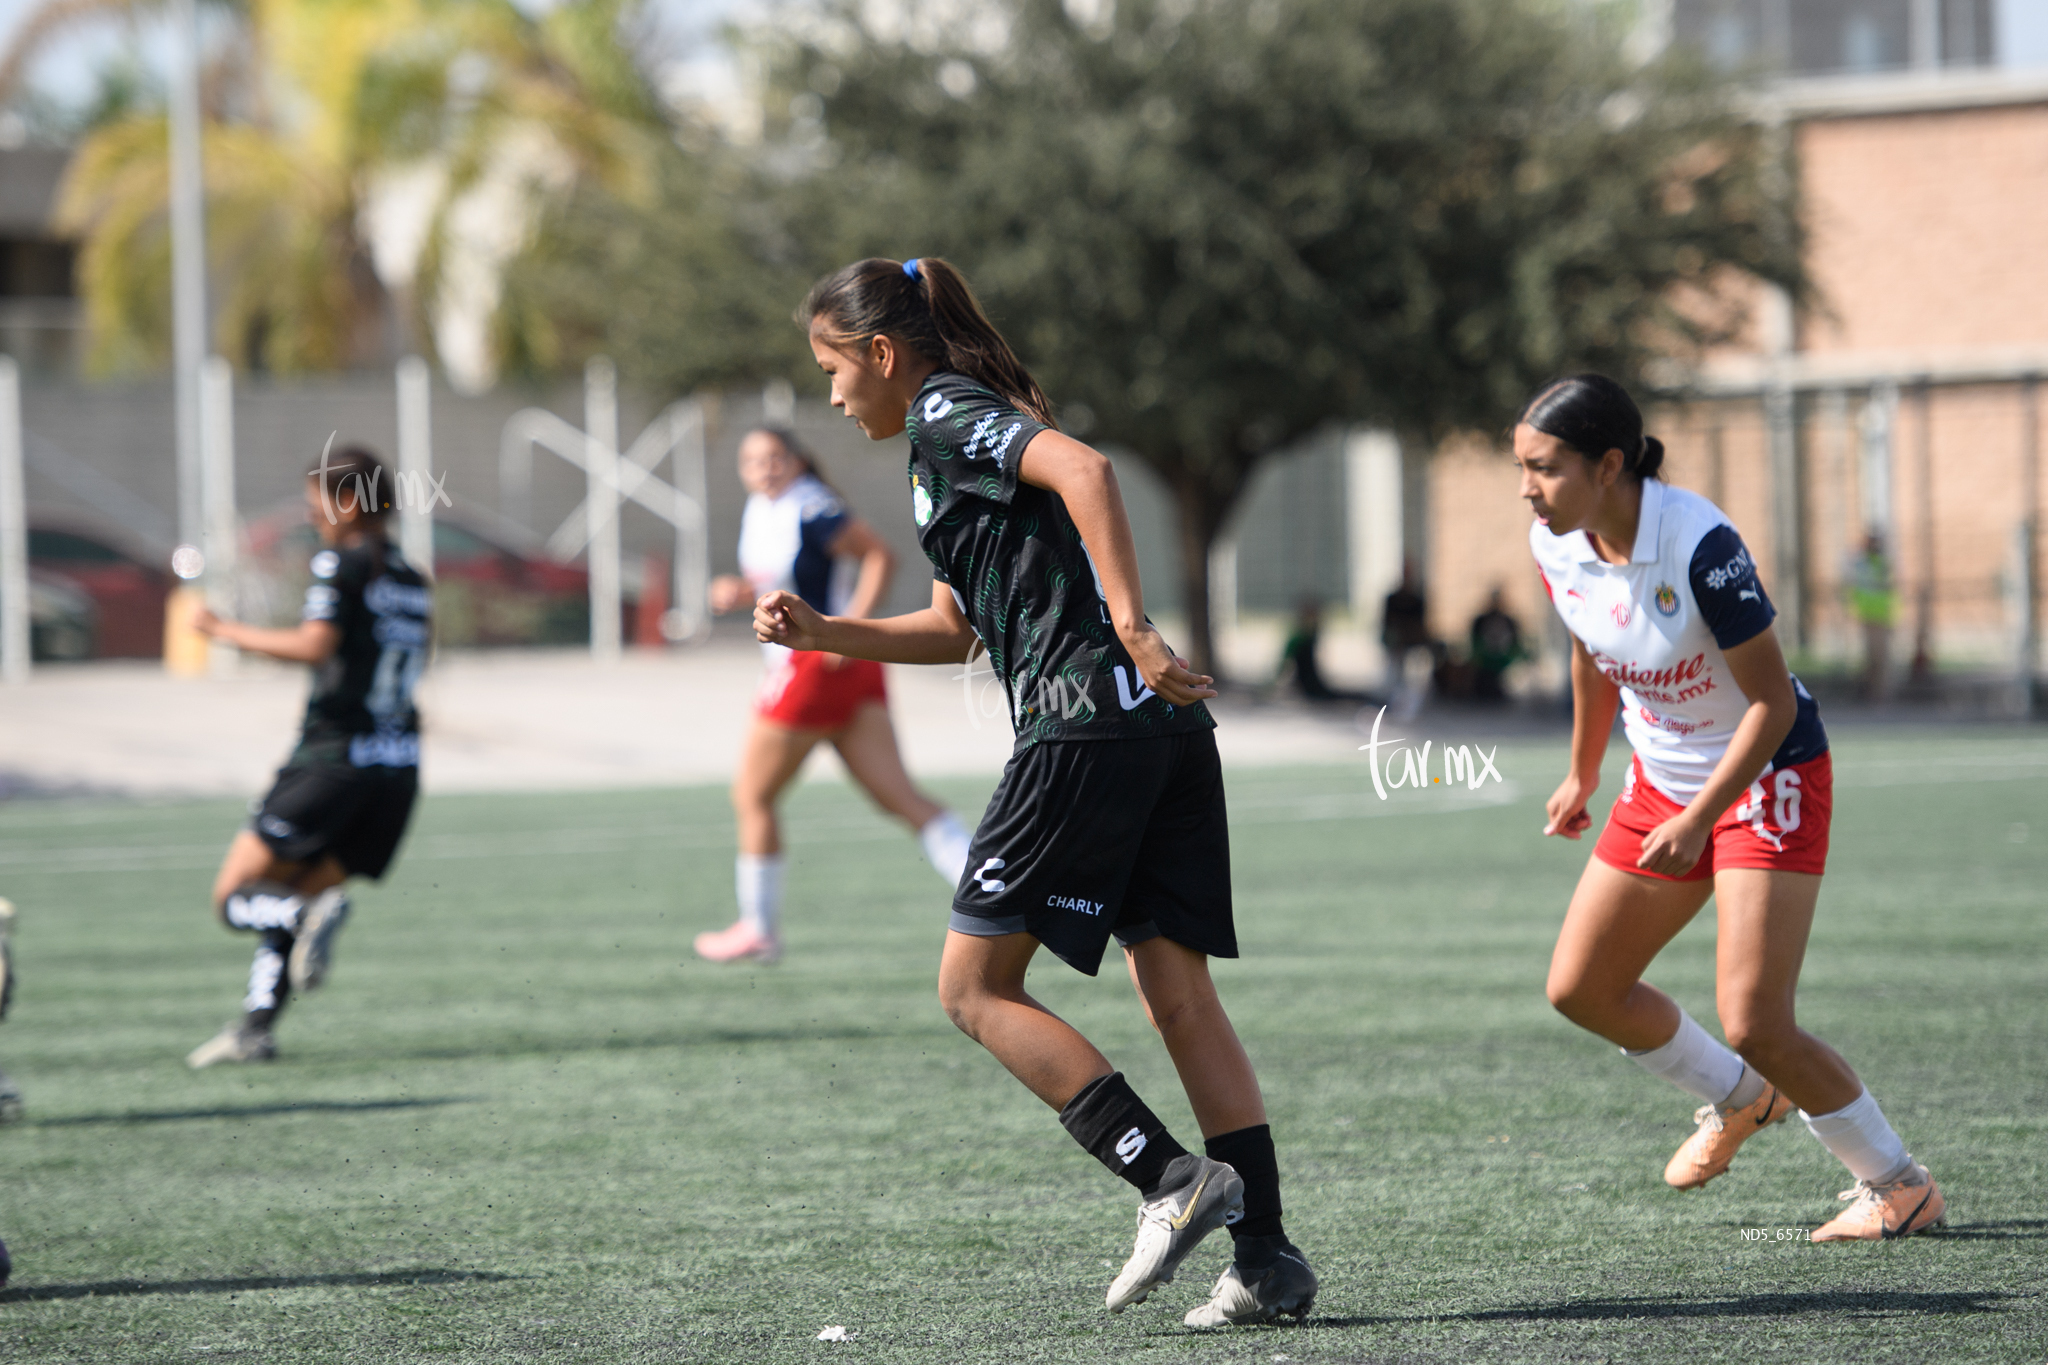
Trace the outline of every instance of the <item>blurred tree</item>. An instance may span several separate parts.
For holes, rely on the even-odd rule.
[[[726,151],[669,147],[659,160],[655,192],[643,203],[593,183],[551,205],[527,251],[509,268],[499,320],[500,349],[508,369],[537,375],[573,372],[592,354],[608,354],[630,380],[664,395],[750,383],[778,375],[813,384],[816,370],[803,334],[791,321],[792,306],[810,283],[810,255],[778,227],[779,194]]]
[[[227,41],[214,43],[203,83],[211,302],[216,349],[254,367],[284,371],[335,368],[379,358],[397,347],[396,313],[410,315],[457,380],[488,381],[494,361],[488,346],[501,266],[516,251],[545,194],[591,178],[644,197],[665,131],[653,100],[618,36],[625,0],[574,0],[532,20],[503,0],[252,0],[234,9]],[[82,140],[61,194],[60,220],[84,238],[79,267],[95,370],[108,372],[161,367],[169,350],[168,136],[160,103],[111,110]],[[0,75],[17,80],[37,47],[72,25],[130,7],[110,0],[45,0],[0,65]]]
[[[1736,92],[1681,55],[1633,61],[1615,7],[1496,0],[1002,0],[952,29],[925,16],[888,30],[867,18],[882,11],[847,0],[822,21],[771,42],[780,99],[817,110],[827,140],[814,156],[813,211],[834,215],[839,256],[944,254],[962,265],[1078,434],[1130,450],[1163,478],[1176,500],[1191,660],[1211,672],[1208,550],[1263,456],[1333,420],[1390,426],[1424,449],[1453,429],[1497,429],[1534,385],[1562,371],[1589,366],[1637,382],[1651,362],[1731,336],[1743,326],[1744,278],[1803,291],[1789,177],[1767,131],[1742,115]]]

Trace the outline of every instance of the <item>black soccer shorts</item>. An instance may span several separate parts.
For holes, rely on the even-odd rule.
[[[1042,741],[1013,755],[972,840],[966,869],[953,903],[950,929],[979,937],[1028,932],[1071,966],[1095,976],[1111,935],[1128,948],[1158,935],[1212,957],[1238,956],[1233,920],[1225,797],[1213,730],[1139,739]]]
[[[417,767],[355,767],[339,764],[316,764],[279,769],[273,786],[254,810],[249,825],[280,860],[309,863],[331,854],[350,875],[381,879],[396,853],[417,794]]]

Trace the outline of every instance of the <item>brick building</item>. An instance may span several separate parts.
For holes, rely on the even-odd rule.
[[[2041,635],[2040,379],[2048,374],[2048,261],[2037,245],[2048,222],[2048,71],[1981,64],[1995,49],[1991,5],[1900,3],[1792,6],[1793,17],[1889,15],[1901,22],[1873,39],[1838,33],[1834,48],[1807,32],[1805,51],[1886,56],[1924,44],[1915,68],[1793,76],[1770,89],[1764,115],[1786,121],[1808,229],[1817,304],[1795,317],[1773,299],[1760,300],[1757,344],[1712,357],[1655,406],[1650,426],[1669,445],[1668,477],[1721,502],[1757,553],[1780,611],[1787,647],[1814,668],[1847,663],[1856,650],[1843,582],[1849,554],[1869,530],[1886,537],[1900,590],[1897,658],[1922,654],[1922,669],[2012,676],[2027,654],[2039,676]],[[1527,525],[1502,448],[1477,443],[1440,452],[1427,477],[1425,550],[1435,630],[1454,639],[1496,583],[1525,623],[1549,618],[1523,544]],[[1704,34],[1715,16],[1759,16],[1772,5],[1704,0],[1675,7],[1679,36]],[[1966,45],[1937,47],[1939,62],[1923,59],[1931,34]],[[1768,27],[1723,25],[1754,37]]]

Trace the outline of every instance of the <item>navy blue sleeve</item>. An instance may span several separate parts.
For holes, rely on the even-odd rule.
[[[806,507],[799,528],[799,547],[790,571],[799,596],[820,612],[828,614],[834,609],[830,599],[834,563],[830,547],[853,518],[840,499],[819,489],[815,501]]]
[[[829,506],[804,519],[800,528],[801,544],[804,550],[830,558],[832,545],[853,518],[844,505],[835,500]]]
[[[1709,531],[1698,544],[1689,568],[1692,594],[1718,646],[1724,650],[1746,642],[1771,625],[1776,611],[1762,588],[1752,557],[1733,526],[1722,524]]]

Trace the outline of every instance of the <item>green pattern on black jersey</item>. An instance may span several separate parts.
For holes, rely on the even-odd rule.
[[[928,378],[911,407],[907,428],[911,446],[909,473],[920,542],[939,580],[952,586],[1006,690],[1019,746],[1052,739],[1119,739],[1169,735],[1211,728],[1214,723],[1201,703],[1176,708],[1148,690],[1111,625],[1083,539],[1057,494],[1018,481],[1016,467],[1028,442],[1046,428],[991,391],[959,374],[941,371]]]
[[[341,634],[334,653],[315,668],[295,763],[331,762],[363,767],[416,765],[418,720],[412,694],[431,646],[431,591],[422,575],[408,564],[394,545],[361,543],[321,551],[312,558],[314,581],[308,590],[302,619],[332,622]]]

